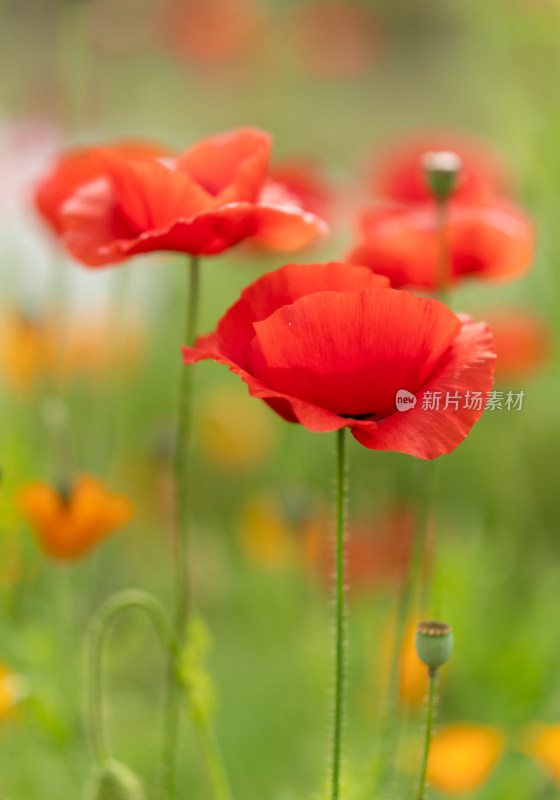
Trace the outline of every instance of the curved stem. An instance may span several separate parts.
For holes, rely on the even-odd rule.
[[[115,594],[102,604],[90,622],[86,638],[85,656],[86,660],[85,703],[84,713],[86,729],[92,754],[97,763],[101,765],[111,757],[111,753],[105,719],[103,696],[103,657],[104,647],[115,619],[123,612],[132,608],[142,609],[151,620],[165,652],[176,652],[175,642],[163,607],[153,596],[139,590],[127,590]]]
[[[344,523],[345,487],[345,428],[341,428],[337,433],[336,465],[336,528],[335,551],[335,695],[333,733],[333,742],[331,776],[331,800],[338,800],[340,792],[340,780],[344,707],[345,679],[345,613],[344,590],[344,543],[345,527]]]
[[[190,511],[190,456],[192,432],[193,369],[182,366],[179,393],[178,423],[174,462],[174,492],[175,520],[174,533],[175,555],[175,580],[174,587],[175,599],[174,626],[175,636],[180,648],[184,640],[188,611],[188,535]],[[160,781],[161,797],[165,800],[173,800],[175,793],[176,755],[179,731],[180,713],[180,687],[177,655],[171,655],[168,666],[164,702],[164,730],[162,747]],[[200,287],[199,258],[192,256],[189,261],[188,280],[188,303],[185,326],[185,341],[189,346],[193,343],[197,330]]]
[[[438,670],[429,670],[428,674],[429,678],[429,687],[428,704],[426,725],[424,747],[420,770],[417,796],[417,800],[423,800],[424,796],[424,791],[432,734],[435,706],[435,699],[437,690]]]
[[[435,488],[436,479],[437,461],[427,464],[426,484],[416,523],[410,559],[404,582],[401,589],[398,600],[395,634],[392,647],[386,705],[383,716],[380,752],[376,784],[378,788],[382,787],[393,770],[398,733],[398,709],[400,661],[406,630],[419,577],[425,550],[428,526]]]
[[[215,800],[231,800],[231,795],[227,777],[214,732],[210,726],[204,721],[198,721],[195,726],[199,747],[200,747]]]

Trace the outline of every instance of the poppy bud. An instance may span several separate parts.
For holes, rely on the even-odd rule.
[[[110,761],[102,766],[96,768],[90,780],[86,794],[86,800],[145,800],[144,791],[138,777],[125,766],[115,761]]]
[[[422,158],[422,165],[424,169],[426,180],[430,189],[437,200],[441,202],[446,200],[456,186],[458,176],[460,172],[462,165],[461,159],[456,153],[448,151],[442,151],[438,152],[426,152]]]
[[[436,621],[425,621],[418,624],[415,639],[415,643],[418,656],[423,663],[428,667],[430,673],[434,674],[438,668],[447,662],[450,658],[454,642],[454,637],[451,627],[447,624]]]

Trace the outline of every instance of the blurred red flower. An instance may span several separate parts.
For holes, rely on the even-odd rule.
[[[488,391],[491,386],[495,355],[490,331],[484,323],[475,324],[469,319],[460,319],[442,303],[387,288],[388,280],[358,266],[331,264],[289,265],[268,274],[251,284],[221,319],[214,333],[197,339],[194,348],[183,348],[185,364],[209,358],[225,364],[247,384],[251,395],[260,398],[287,421],[300,423],[315,433],[348,427],[359,442],[370,449],[394,450],[429,459],[452,451],[466,436],[483,411],[472,408],[424,409],[417,399],[422,392]],[[396,393],[403,389],[415,396],[415,404],[404,413],[396,410]]]
[[[496,378],[513,379],[532,374],[544,366],[551,354],[553,343],[552,329],[537,314],[525,309],[496,309],[483,314],[488,323],[494,338],[497,356],[496,367]]]
[[[295,27],[295,42],[302,60],[307,66],[311,73],[323,78],[342,78],[351,77],[363,73],[377,60],[379,48],[379,37],[377,21],[369,9],[353,0],[309,0],[296,7],[293,20]]]
[[[437,132],[426,133],[380,148],[371,171],[369,184],[374,195],[402,204],[431,202],[433,197],[426,180],[421,158],[428,152],[451,151],[461,158],[461,167],[456,184],[451,194],[450,201],[479,202],[497,196],[509,196],[512,192],[512,179],[504,163],[486,144],[472,140],[460,132]]]
[[[534,249],[534,234],[531,222],[524,212],[505,201],[472,205],[453,203],[449,206],[445,230],[450,262],[450,283],[454,284],[467,277],[477,277],[487,279],[504,279],[520,276],[530,268]],[[371,208],[363,213],[359,222],[360,231],[358,245],[348,254],[348,263],[366,265],[379,274],[386,275],[394,287],[415,287],[427,290],[437,289],[439,248],[435,202],[388,208]]]
[[[261,9],[255,0],[169,0],[161,8],[163,34],[175,52],[187,60],[199,65],[216,66],[227,64],[244,56],[255,42],[261,19]]]
[[[327,227],[321,219],[303,210],[294,200],[278,202],[274,197],[274,187],[268,181],[268,165],[271,147],[271,135],[257,129],[243,128],[201,140],[179,156],[173,157],[160,150],[139,146],[136,153],[129,145],[112,148],[96,148],[65,157],[38,188],[37,206],[74,257],[91,267],[119,262],[132,255],[161,250],[203,255],[217,254],[249,237],[256,236],[270,248],[287,251],[304,246]]]
[[[321,166],[317,160],[311,157],[301,156],[294,156],[288,158],[280,159],[273,163],[270,169],[270,177],[271,181],[284,189],[304,209],[322,218],[330,221],[333,202],[333,193],[322,171]]]

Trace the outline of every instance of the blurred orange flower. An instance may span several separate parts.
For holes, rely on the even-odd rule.
[[[261,8],[256,0],[167,0],[162,9],[162,28],[165,38],[178,55],[197,65],[222,66],[240,59],[250,51],[256,43],[261,20]]]
[[[10,670],[5,665],[0,663],[0,720],[7,718],[12,714],[14,708],[25,694],[25,687],[24,682],[21,677]]]
[[[73,560],[83,555],[116,529],[127,523],[132,515],[132,506],[128,499],[123,496],[111,493],[94,477],[84,475],[76,479],[68,491],[57,490],[41,482],[33,482],[22,488],[19,499],[21,512],[34,529],[39,544],[46,554],[56,559]]]
[[[280,184],[296,201],[304,210],[310,212],[330,222],[332,215],[333,193],[323,173],[319,161],[311,157],[299,156],[292,157],[278,160],[271,165],[269,176],[273,184]]]
[[[415,636],[418,620],[408,623],[406,630],[400,655],[399,686],[399,700],[403,706],[411,708],[418,708],[422,703],[427,691],[427,668],[420,660],[417,654],[415,644]],[[386,637],[386,650],[387,676],[389,669],[389,656],[393,646],[394,636],[394,628],[390,628]]]
[[[262,494],[248,500],[242,509],[240,519],[240,531],[242,547],[249,559],[259,566],[276,569],[281,569],[300,562],[302,542],[317,541],[323,532],[322,519],[317,513],[313,503],[309,503],[301,498],[280,497],[269,494]]]
[[[220,384],[207,394],[203,401],[198,436],[200,450],[208,460],[224,468],[235,469],[242,467],[249,467],[261,461],[270,451],[274,438],[273,422],[264,408],[254,406],[251,399],[241,387]]]
[[[345,574],[347,584],[350,590],[374,590],[391,583],[400,582],[407,566],[414,529],[415,521],[414,513],[409,509],[393,508],[377,523],[362,521],[349,521],[346,545],[346,563]],[[313,542],[308,539],[305,543],[305,560],[328,584],[333,578],[333,549],[328,536],[323,532]]]
[[[27,390],[46,366],[52,364],[54,353],[54,340],[52,328],[41,316],[26,314],[18,310],[11,310],[4,313],[0,327],[0,365],[3,375],[12,386],[18,390]]]
[[[26,392],[45,374],[56,374],[61,376],[80,375],[95,373],[97,377],[102,373],[116,367],[130,366],[136,361],[141,349],[142,337],[139,324],[130,322],[123,331],[119,341],[115,341],[114,332],[102,317],[76,318],[65,324],[53,316],[38,314],[27,314],[18,309],[12,309],[4,313],[0,328],[0,369],[8,383],[17,391]]]
[[[484,313],[482,317],[487,321],[491,329],[496,349],[497,357],[495,375],[497,379],[502,378],[510,379],[524,376],[537,371],[545,364],[551,354],[552,344],[552,332],[543,319],[531,311],[519,309],[504,309]]]
[[[311,73],[323,78],[347,78],[363,73],[377,60],[379,48],[379,35],[377,21],[368,7],[351,0],[309,0],[296,6],[293,21],[296,28],[296,41],[301,59],[307,66]]]
[[[467,793],[475,790],[484,784],[503,752],[505,745],[503,734],[497,728],[464,723],[446,726],[432,739],[427,772],[427,777],[432,786],[440,791],[458,795]]]
[[[538,761],[556,783],[560,783],[560,724],[554,724],[534,723],[527,728],[523,737],[522,750],[529,755]]]

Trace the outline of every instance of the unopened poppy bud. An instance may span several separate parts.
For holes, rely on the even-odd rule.
[[[418,624],[415,639],[416,648],[419,659],[428,667],[430,673],[436,672],[438,668],[444,664],[449,660],[453,648],[454,638],[451,627],[447,624],[436,621],[425,621]]]
[[[86,795],[86,800],[145,800],[145,794],[138,777],[125,766],[115,761],[109,761],[104,765],[96,768],[91,778]]]
[[[436,199],[440,201],[445,201],[455,188],[462,165],[462,161],[456,153],[448,151],[442,151],[438,152],[426,152],[422,158],[422,164],[428,185]]]

